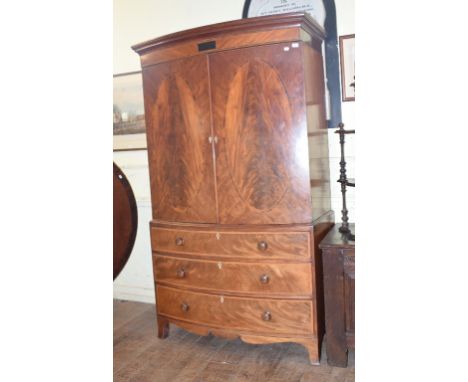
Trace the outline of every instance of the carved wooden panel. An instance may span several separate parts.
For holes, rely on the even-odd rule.
[[[157,304],[158,314],[189,322],[208,325],[212,327],[221,327],[258,333],[279,334],[297,334],[314,335],[314,316],[312,302],[308,300],[284,300],[226,296],[185,291],[157,285],[156,289],[158,305]]]
[[[159,220],[189,222],[216,222],[216,211],[212,146],[208,140],[211,135],[207,61],[207,57],[199,56],[166,63],[143,69],[149,163],[150,168],[153,217]]]
[[[307,298],[312,295],[312,265],[308,263],[295,264],[285,263],[272,264],[264,263],[246,263],[219,261],[196,260],[157,255],[153,255],[153,260],[155,279],[158,283],[166,283],[177,287],[205,289],[205,290],[230,293],[241,293],[260,296],[272,295],[290,298],[296,296]]]
[[[298,44],[279,44],[234,50],[210,55],[210,66],[213,106],[213,128],[218,140],[216,147],[217,161],[216,167],[219,202],[219,223],[247,224],[278,224],[311,222],[306,122],[301,49]]]

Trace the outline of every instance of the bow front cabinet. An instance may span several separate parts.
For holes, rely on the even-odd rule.
[[[143,79],[153,219],[150,224],[159,334],[162,339],[169,334],[169,322],[195,333],[217,335],[253,343],[298,342],[307,347],[312,363],[318,363],[323,332],[323,300],[321,265],[318,244],[334,223],[330,207],[329,169],[323,70],[321,50],[323,31],[310,17],[300,13],[232,21],[176,33],[136,45],[132,48],[140,55]]]

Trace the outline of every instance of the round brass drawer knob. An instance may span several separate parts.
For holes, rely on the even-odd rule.
[[[267,311],[265,311],[262,315],[262,319],[265,321],[271,321],[272,317],[272,316],[271,312]]]
[[[177,272],[177,277],[180,278],[184,278],[186,275],[186,271],[182,268],[180,269],[178,269]]]
[[[181,237],[177,237],[175,241],[175,243],[177,246],[181,246],[184,245],[184,239]]]
[[[182,311],[187,312],[189,311],[190,307],[187,303],[182,303],[181,306]]]
[[[260,282],[263,284],[268,284],[270,280],[269,276],[265,274],[264,274],[260,276]]]
[[[257,246],[259,250],[264,251],[266,251],[268,247],[268,245],[266,241],[260,241]]]

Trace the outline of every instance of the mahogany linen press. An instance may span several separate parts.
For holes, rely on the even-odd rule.
[[[303,12],[232,21],[179,32],[136,45],[132,48],[140,55],[143,79],[153,219],[150,225],[159,335],[163,339],[169,335],[169,323],[201,335],[212,334],[229,338],[239,337],[249,343],[298,342],[308,349],[311,363],[318,364],[324,328],[323,313],[322,267],[318,244],[333,225],[334,218],[330,206],[328,139],[326,126],[323,63],[321,52],[323,29]]]

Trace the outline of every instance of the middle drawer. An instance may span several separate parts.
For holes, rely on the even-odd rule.
[[[156,282],[171,284],[175,286],[208,290],[248,294],[266,294],[292,297],[312,296],[312,263],[306,263],[248,263],[196,260],[157,255],[153,255],[153,266]]]

